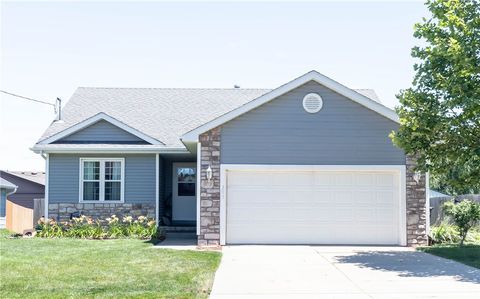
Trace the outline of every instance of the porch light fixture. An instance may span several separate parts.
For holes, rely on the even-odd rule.
[[[211,165],[209,165],[206,171],[206,177],[208,182],[210,182],[212,178],[213,174],[213,172],[210,166]]]
[[[417,172],[414,173],[413,177],[414,181],[418,184],[421,178],[421,173],[417,171]]]

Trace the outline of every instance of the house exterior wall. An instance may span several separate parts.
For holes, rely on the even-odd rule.
[[[136,144],[147,144],[149,143],[140,138],[128,132],[127,132],[108,122],[103,120],[101,120],[81,130],[63,138],[53,143],[122,143],[127,144],[131,143]]]
[[[6,192],[7,194],[6,189],[2,188],[0,188],[0,217],[5,217],[6,213]]]
[[[0,171],[2,177],[18,187],[15,193],[9,196],[9,200],[14,203],[23,207],[33,209],[34,207],[34,198],[44,198],[45,189],[44,185],[27,180],[3,171]]]
[[[154,218],[155,214],[156,178],[155,174],[156,166],[155,167],[156,158],[154,154],[127,154],[123,155],[113,154],[49,154],[49,194],[48,198],[49,204],[49,216],[67,217],[72,212],[80,209],[86,214],[108,214],[115,210],[119,212],[132,211],[132,214],[139,213],[143,211],[152,209]],[[84,157],[112,158],[125,157],[124,203],[79,203],[79,176],[80,158]]]
[[[313,81],[301,86],[269,102],[222,125],[221,136],[222,163],[231,164],[281,164],[304,165],[405,165],[405,156],[402,150],[394,146],[388,136],[391,131],[398,129],[398,124],[363,106]],[[302,102],[305,95],[313,92],[317,93],[323,98],[323,108],[317,113],[311,114],[304,111]]]
[[[212,246],[220,244],[220,164],[338,165],[406,165],[406,194],[407,246],[423,245],[427,244],[427,232],[426,223],[427,215],[425,174],[418,183],[414,179],[416,160],[411,157],[406,157],[403,151],[394,146],[387,135],[398,128],[397,124],[315,83],[309,83],[262,106],[201,135],[199,139],[201,148],[200,231],[197,242],[201,246]],[[324,103],[323,109],[317,114],[310,115],[303,110],[302,99],[308,92],[317,92],[322,96]],[[213,184],[208,185],[205,172],[209,165],[213,171]]]

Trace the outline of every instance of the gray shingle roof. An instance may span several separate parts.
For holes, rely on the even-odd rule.
[[[5,172],[18,177],[38,184],[45,185],[45,172],[27,171],[5,171]]]
[[[183,134],[200,126],[272,90],[269,89],[179,89],[149,88],[97,88],[79,87],[62,110],[62,122],[53,122],[47,129],[39,141],[43,140],[56,134],[101,112],[105,113],[114,118],[162,142],[168,147],[183,147],[180,138]],[[356,91],[374,100],[379,101],[374,91],[362,89]]]

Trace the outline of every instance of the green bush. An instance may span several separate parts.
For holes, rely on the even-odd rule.
[[[458,229],[454,226],[446,222],[442,222],[442,223],[436,226],[432,226],[430,229],[430,237],[434,243],[456,243],[460,241],[460,235]]]
[[[434,244],[448,244],[457,243],[461,240],[461,236],[460,231],[458,227],[449,223],[445,221],[440,224],[430,228],[430,237]],[[465,242],[473,244],[480,244],[480,226],[476,226],[471,229],[466,236]]]
[[[158,238],[162,235],[156,225],[155,221],[141,215],[135,219],[131,216],[126,216],[121,219],[114,215],[104,220],[93,220],[93,218],[82,215],[69,221],[59,223],[52,219],[40,219],[37,226],[37,232],[36,236],[40,237],[49,238],[66,237],[73,238],[96,239],[136,238],[141,239],[154,239]]]
[[[452,199],[452,201],[448,201],[443,204],[443,210],[445,214],[451,218],[454,224],[458,227],[460,235],[460,246],[462,246],[468,234],[469,230],[477,226],[480,220],[480,203],[475,202],[471,200],[464,200],[456,204]]]

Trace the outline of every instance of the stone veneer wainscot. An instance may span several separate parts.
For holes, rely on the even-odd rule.
[[[58,221],[65,221],[70,219],[71,213],[80,212],[87,216],[92,217],[95,219],[104,219],[116,214],[119,218],[125,215],[138,216],[142,215],[151,218],[155,218],[155,203],[132,203],[134,204],[126,203],[51,203],[48,208],[49,210],[49,217],[57,220]]]

